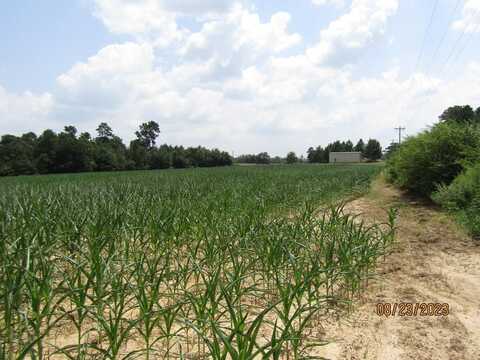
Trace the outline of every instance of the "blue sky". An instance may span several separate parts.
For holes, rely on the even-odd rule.
[[[81,131],[94,132],[98,122],[107,121],[127,142],[141,121],[158,120],[163,131],[162,142],[223,148],[238,153],[268,151],[282,156],[289,150],[304,153],[307,148],[338,139],[379,138],[385,146],[395,135],[393,126],[406,125],[408,134],[414,134],[432,123],[443,109],[453,104],[480,105],[480,51],[476,45],[480,28],[480,0],[244,0],[42,0],[18,0],[0,5],[0,32],[3,36],[0,45],[0,134],[42,130],[46,128],[61,130],[65,125],[73,124]]]

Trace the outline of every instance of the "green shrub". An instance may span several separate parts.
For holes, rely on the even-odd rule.
[[[479,128],[474,126],[454,123],[440,123],[414,137],[408,138],[387,162],[387,179],[401,187],[422,195],[430,196],[440,185],[449,185],[464,169],[469,164],[479,160],[480,136]]]
[[[459,219],[470,231],[473,235],[480,236],[480,162],[475,165],[470,167],[456,178],[449,186],[440,186],[437,192],[432,195],[433,200],[452,212],[454,212]]]

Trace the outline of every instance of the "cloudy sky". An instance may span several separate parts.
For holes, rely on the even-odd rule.
[[[162,143],[218,147],[236,154],[266,151],[280,156],[291,150],[303,154],[309,146],[323,145],[336,139],[378,138],[385,145],[395,138],[394,126],[406,125],[408,134],[413,134],[433,123],[444,108],[454,104],[480,105],[480,0],[79,0],[17,0],[1,2],[0,14],[0,134],[32,131],[39,132],[47,128],[61,130],[65,125],[73,124],[81,131],[94,132],[98,123],[106,120],[125,141],[131,140],[133,133],[141,122],[155,119],[162,129]]]

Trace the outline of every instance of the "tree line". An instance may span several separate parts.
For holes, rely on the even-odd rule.
[[[300,162],[304,162],[303,157],[299,158],[294,152],[289,152],[286,157],[276,156],[272,157],[266,152],[262,152],[258,154],[244,154],[237,157],[234,160],[235,163],[244,164],[256,164],[260,165],[277,164],[291,164]]]
[[[321,145],[315,148],[311,147],[307,151],[307,158],[310,163],[328,163],[330,152],[361,152],[364,158],[370,161],[376,161],[382,158],[382,148],[379,141],[375,139],[371,139],[365,144],[362,138],[360,139],[355,146],[351,140],[343,141],[338,140],[329,144],[324,148]]]
[[[241,155],[235,158],[235,162],[239,163],[252,164],[270,164],[272,163],[272,159],[268,153],[266,152],[262,152],[258,154],[247,154]]]
[[[62,132],[57,133],[49,129],[44,131],[38,137],[33,131],[20,136],[8,135],[3,135],[0,140],[0,176],[60,173],[70,173],[98,171],[142,170],[155,169],[226,166],[232,165],[232,157],[226,152],[215,149],[211,150],[203,147],[190,147],[163,145],[157,147],[156,142],[160,132],[159,126],[154,120],[140,125],[135,134],[136,138],[127,146],[123,143],[122,139],[114,134],[112,128],[106,123],[101,123],[96,130],[96,137],[92,137],[88,132],[79,133],[74,126],[66,126]]]
[[[325,147],[319,146],[315,148],[311,147],[307,150],[307,156],[306,160],[310,163],[329,163],[329,152],[361,152],[364,159],[371,161],[376,161],[382,158],[383,152],[380,142],[375,139],[371,139],[365,144],[362,138],[354,145],[351,140],[343,141],[338,140],[329,144]],[[299,157],[293,152],[289,152],[285,158],[279,157],[272,157],[266,152],[262,152],[258,154],[246,154],[236,157],[234,161],[238,163],[253,164],[268,164],[283,163],[292,164],[305,161],[303,157]],[[387,148],[387,152],[393,151],[395,143]]]
[[[304,162],[303,156],[299,158],[294,152],[289,152],[285,158],[277,156],[271,157],[267,152],[241,155],[234,159],[226,152],[215,149],[211,150],[203,147],[189,147],[164,145],[156,146],[156,142],[160,133],[159,125],[154,120],[140,125],[135,134],[136,138],[126,147],[121,138],[114,134],[112,128],[104,121],[97,127],[95,138],[87,132],[79,133],[75,126],[67,126],[59,134],[48,128],[38,136],[31,131],[20,136],[5,135],[0,138],[0,176],[103,171],[140,170],[197,167],[229,166],[234,162],[252,164],[267,164]],[[307,161],[311,163],[329,163],[329,152],[346,152],[357,151],[362,153],[363,157],[371,161],[376,161],[382,157],[382,147],[376,139],[370,139],[366,145],[361,138],[354,147],[352,141],[336,141],[325,146],[311,147],[307,150]],[[464,117],[465,109],[456,110]]]

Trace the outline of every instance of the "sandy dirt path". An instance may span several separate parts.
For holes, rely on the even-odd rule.
[[[347,205],[346,211],[358,214],[367,221],[381,221],[385,219],[385,210],[392,206],[399,207],[397,242],[393,251],[379,267],[377,277],[372,281],[362,299],[356,302],[353,312],[348,316],[324,325],[332,343],[321,349],[319,354],[328,359],[377,359],[454,360],[458,359],[475,360],[480,359],[480,244],[467,236],[444,214],[430,205],[408,197],[379,180],[374,184],[370,194]],[[449,303],[451,313],[447,316],[380,317],[375,313],[376,303]]]

